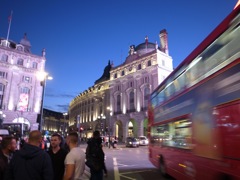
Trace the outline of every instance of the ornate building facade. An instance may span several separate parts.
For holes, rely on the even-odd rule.
[[[111,66],[110,61],[109,61],[107,66],[105,67],[103,75],[97,80],[96,80],[94,85],[87,90],[81,93],[71,101],[69,108],[69,121],[70,131],[76,128],[81,132],[80,136],[83,138],[88,138],[92,136],[94,130],[99,130],[102,135],[106,135],[109,128],[108,124],[109,124],[110,117],[106,107],[110,107],[110,103],[109,82]]]
[[[135,45],[131,45],[127,56],[124,63],[115,67],[109,62],[105,68],[102,77],[95,82],[95,85],[81,93],[71,101],[69,108],[70,125],[79,129],[82,137],[91,137],[93,130],[100,130],[103,136],[110,134],[119,138],[120,141],[124,141],[126,137],[131,136],[137,137],[141,135],[146,135],[147,125],[147,110],[148,98],[151,93],[173,70],[173,64],[172,59],[168,52],[168,43],[166,30],[162,30],[159,34],[160,44],[148,42],[148,37],[146,37],[144,42],[136,46]]]
[[[35,55],[31,53],[31,45],[27,38],[26,33],[22,40],[18,43],[2,38],[0,38],[0,109],[6,116],[4,119],[4,123],[8,123],[19,122],[25,124],[29,130],[38,129],[39,124],[37,121],[38,114],[40,113],[42,102],[42,96],[43,88],[41,85],[42,79],[38,76],[42,76],[45,69],[45,64],[46,60],[45,55],[45,50],[43,50],[41,56]]]
[[[124,63],[118,66],[111,69],[110,74],[110,79],[109,83],[110,87],[110,96],[111,122],[112,131],[113,135],[121,139],[125,140],[126,137],[130,136],[139,137],[137,136],[147,135],[147,125],[148,121],[147,116],[148,98],[152,91],[172,72],[173,68],[172,58],[168,53],[168,49],[167,34],[166,30],[162,30],[159,35],[161,46],[160,44],[160,48],[157,43],[152,43],[148,42],[148,37],[145,38],[145,42],[136,46],[130,46],[129,54],[126,59]]]

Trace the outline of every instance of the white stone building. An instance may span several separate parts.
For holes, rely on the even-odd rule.
[[[20,122],[23,123],[28,130],[33,129],[38,129],[37,117],[40,112],[42,103],[43,86],[41,85],[42,79],[39,78],[39,76],[45,77],[44,73],[46,60],[45,55],[45,50],[43,49],[41,56],[35,55],[31,53],[31,45],[27,38],[26,33],[22,40],[18,43],[2,38],[0,38],[0,108],[2,112],[6,115],[4,119],[4,123]]]
[[[110,87],[110,98],[111,120],[112,135],[118,137],[119,139],[124,141],[126,137],[131,136],[137,137],[142,135],[146,135],[147,131],[147,114],[148,98],[150,93],[171,73],[173,69],[173,65],[171,56],[169,56],[168,51],[167,34],[166,30],[162,30],[159,35],[160,41],[160,48],[157,43],[152,43],[148,42],[148,37],[145,38],[145,42],[136,46],[136,48],[134,45],[130,46],[129,54],[126,59],[124,63],[116,67],[113,67],[110,72],[110,79],[109,83]]]
[[[148,37],[145,38],[145,42],[135,47],[134,45],[130,46],[130,49],[124,63],[115,67],[109,62],[108,67],[107,65],[101,78],[97,80],[93,86],[81,93],[71,101],[69,108],[69,116],[70,126],[79,128],[82,127],[81,134],[82,137],[91,137],[93,130],[100,130],[103,136],[110,134],[119,138],[120,141],[124,141],[127,136],[133,136],[137,137],[141,135],[146,135],[147,129],[147,107],[149,94],[172,72],[173,68],[172,58],[168,53],[168,49],[167,34],[166,30],[162,30],[159,35],[160,41],[160,47],[155,43],[148,42]]]
[[[88,89],[81,93],[70,102],[69,111],[69,122],[70,130],[68,131],[74,130],[78,130],[82,129],[80,136],[83,138],[88,138],[92,137],[94,130],[99,130],[101,133],[101,135],[107,135],[109,127],[108,126],[110,118],[109,112],[106,107],[110,107],[109,86],[110,71],[112,66],[111,67],[110,60],[105,68],[103,74],[99,79],[95,81],[94,85],[88,88]]]

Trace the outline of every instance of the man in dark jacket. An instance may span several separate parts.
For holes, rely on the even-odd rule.
[[[9,164],[12,157],[13,151],[14,153],[17,148],[17,146],[16,139],[14,137],[10,136],[6,136],[6,138],[5,136],[1,142],[0,157],[0,180],[4,179],[4,177],[8,164]]]
[[[16,152],[11,160],[9,170],[7,171],[6,178],[8,180],[40,180],[52,180],[53,178],[53,172],[51,160],[48,154],[39,147],[40,144],[42,139],[41,135],[41,131],[35,130],[30,132],[29,137],[28,143],[25,143],[22,149]]]
[[[54,174],[54,180],[62,180],[64,175],[65,167],[64,161],[66,157],[67,153],[64,149],[60,147],[62,137],[61,139],[61,137],[58,133],[54,133],[51,137],[51,146],[48,152],[49,155],[52,161],[52,163]]]
[[[88,144],[86,151],[86,157],[87,161],[86,165],[89,166],[90,170],[91,176],[90,180],[103,180],[103,172],[107,177],[107,169],[106,169],[104,157],[105,155],[102,149],[102,140],[100,136],[100,132],[98,131],[94,131],[93,136],[93,138],[89,139],[90,140],[86,143]]]

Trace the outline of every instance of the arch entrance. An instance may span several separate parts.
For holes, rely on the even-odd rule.
[[[137,127],[138,129],[136,121],[133,119],[131,119],[128,124],[127,127],[127,136],[133,137],[137,137]]]
[[[116,122],[114,126],[114,134],[113,135],[117,137],[120,142],[122,141],[123,137],[123,125],[121,121],[119,120],[117,121]]]

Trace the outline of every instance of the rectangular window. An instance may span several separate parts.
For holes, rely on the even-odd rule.
[[[145,83],[149,83],[149,78],[147,77],[145,77]]]
[[[33,62],[32,67],[33,69],[37,69],[38,63],[37,62]]]
[[[28,83],[32,82],[31,81],[31,78],[28,76],[23,76],[23,82]]]
[[[165,62],[166,61],[162,60],[162,66],[165,66]]]
[[[0,78],[5,78],[5,72],[0,71]]]
[[[133,81],[129,82],[129,87],[133,87],[133,82],[131,82]]]
[[[6,62],[8,61],[8,55],[4,54],[3,54],[1,58],[1,61]]]
[[[147,66],[151,66],[151,60],[150,59],[147,63]]]
[[[141,64],[138,64],[138,70],[142,69],[142,68]]]
[[[192,149],[192,134],[191,121],[188,119],[183,119],[173,122],[172,122],[162,125],[152,127],[151,132],[152,138],[151,143],[156,143],[163,146],[167,146],[185,149]]]
[[[19,59],[18,58],[17,65],[23,66],[23,59]]]

